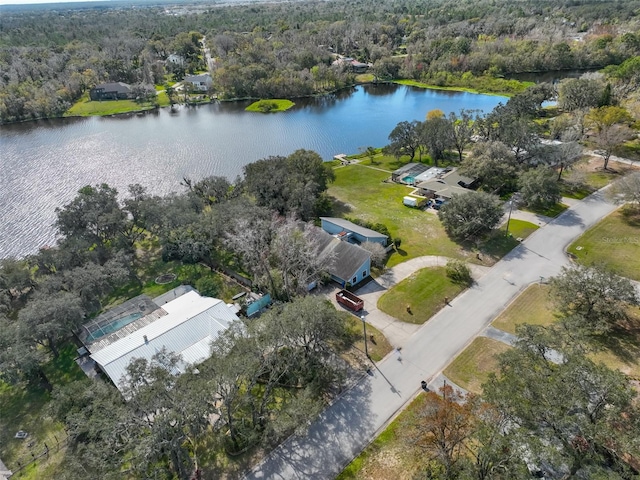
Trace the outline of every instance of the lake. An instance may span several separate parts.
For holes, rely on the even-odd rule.
[[[427,111],[439,109],[447,113],[465,108],[489,112],[500,102],[506,103],[505,97],[422,89],[394,85],[360,86],[323,97],[296,100],[296,106],[287,112],[271,114],[244,112],[249,102],[229,102],[179,108],[174,112],[164,108],[150,113],[111,117],[48,120],[0,127],[0,204],[2,208],[0,227],[0,258],[35,253],[39,247],[55,244],[55,209],[71,201],[82,186],[107,183],[125,194],[128,184],[139,183],[147,187],[150,193],[163,194],[181,190],[180,181],[185,177],[197,180],[208,175],[219,175],[234,179],[246,164],[273,155],[287,155],[300,148],[315,150],[326,160],[340,153],[352,154],[367,146],[381,147],[387,144],[389,132],[401,121],[424,120]]]

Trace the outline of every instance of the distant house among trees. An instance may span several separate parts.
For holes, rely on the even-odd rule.
[[[354,73],[366,73],[368,69],[372,67],[372,64],[360,62],[350,57],[338,56],[337,60],[334,60],[332,64],[338,66],[342,66],[347,67]]]
[[[116,82],[112,83],[106,83],[97,85],[90,90],[90,98],[92,101],[113,100],[129,99],[133,97],[133,93],[130,85],[122,82]]]
[[[325,217],[320,217],[322,229],[326,232],[350,243],[361,244],[367,242],[378,243],[384,247],[388,245],[388,236],[368,228],[363,227],[352,222],[341,218]]]
[[[211,88],[212,84],[212,77],[208,72],[203,74],[193,75],[188,75],[184,77],[184,82],[191,85],[193,89],[198,91],[205,92]]]
[[[166,62],[175,65],[180,66],[184,66],[186,62],[185,58],[181,55],[177,54],[173,53],[175,54],[171,54],[167,57]]]
[[[123,315],[100,327],[104,331],[120,327],[107,335],[93,340],[86,339],[85,343],[91,357],[99,367],[120,390],[129,364],[134,359],[144,358],[149,361],[162,350],[180,355],[182,360],[175,366],[173,374],[183,373],[189,365],[200,363],[210,356],[210,345],[233,321],[238,319],[235,310],[219,299],[200,296],[198,292],[188,288],[179,292],[180,296],[165,303],[170,298],[165,295],[153,300],[137,297],[132,308],[146,314],[150,304],[156,307],[153,311],[142,316],[138,314],[132,323],[125,324],[134,314],[128,310],[121,312]],[[92,337],[100,333],[93,332]],[[156,301],[163,306],[158,307]]]

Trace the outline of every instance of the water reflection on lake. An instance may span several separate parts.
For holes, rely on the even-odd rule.
[[[34,122],[0,127],[0,203],[3,213],[0,225],[0,257],[27,254],[55,241],[55,209],[70,201],[81,186],[106,182],[124,193],[128,184],[141,183],[152,193],[163,194],[181,189],[179,183],[184,176],[196,179],[209,175],[222,175],[234,179],[247,163],[272,155],[287,155],[299,148],[315,150],[326,160],[339,153],[357,153],[360,147],[385,145],[390,132],[399,121],[423,120],[428,110],[439,109],[446,113],[464,108],[487,112],[506,99],[502,97],[388,85],[370,85],[344,90],[334,95],[298,100],[294,108],[284,113],[266,114],[244,112],[247,102],[217,103],[195,107],[181,107],[174,112],[164,109],[147,114],[102,118],[64,119]]]

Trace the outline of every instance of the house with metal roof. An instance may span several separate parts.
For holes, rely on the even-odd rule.
[[[117,337],[111,342],[102,341],[87,346],[91,357],[99,367],[113,382],[122,391],[122,382],[126,375],[126,368],[134,358],[144,358],[149,360],[163,349],[182,356],[175,373],[183,373],[188,366],[199,363],[210,356],[210,344],[238,318],[232,309],[219,299],[200,296],[197,291],[192,290],[167,303],[151,314],[155,317],[150,323],[140,322],[141,327],[121,337]]]
[[[326,232],[342,240],[346,240],[350,243],[360,244],[367,242],[379,243],[386,248],[388,241],[388,236],[367,228],[358,225],[345,219],[332,217],[320,217],[322,229]]]
[[[319,228],[314,228],[313,232],[318,248],[319,255],[323,257],[327,256],[331,258],[327,270],[332,279],[344,287],[349,284],[354,285],[365,279],[370,275],[371,267],[371,256],[369,252],[358,246],[341,240]]]

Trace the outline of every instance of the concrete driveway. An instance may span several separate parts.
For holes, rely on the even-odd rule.
[[[322,415],[311,425],[307,436],[290,438],[274,451],[245,478],[254,479],[332,479],[364,448],[398,411],[420,391],[420,381],[434,379],[452,359],[472,341],[518,293],[531,283],[557,274],[569,261],[564,251],[567,245],[587,229],[617,207],[607,202],[601,190],[573,206],[548,224],[534,233],[481,277],[476,285],[453,300],[450,307],[444,308],[428,322],[418,328],[414,335],[405,341],[401,361],[390,355],[373,367],[373,374],[363,376],[362,380],[324,411]]]

